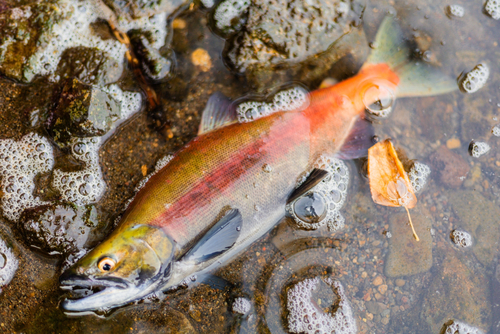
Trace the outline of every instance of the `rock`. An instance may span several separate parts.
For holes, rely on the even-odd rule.
[[[83,137],[102,136],[110,130],[113,122],[120,118],[120,104],[108,94],[97,87],[84,84],[76,79],[70,79],[65,81],[57,102],[54,108],[51,112],[45,123],[46,128],[56,143],[62,146],[66,143],[74,136]]]
[[[147,34],[137,33],[135,32],[130,34],[130,39],[136,55],[141,63],[143,73],[152,80],[157,81],[163,81],[169,78],[171,70],[172,62],[161,54],[159,50],[155,49],[152,45],[153,41],[147,38]]]
[[[472,247],[474,253],[482,264],[487,265],[491,264],[497,252],[497,245],[500,238],[500,232],[498,224],[498,217],[500,217],[500,210],[497,205],[488,200],[478,192],[474,191],[465,191],[460,193],[454,192],[448,192],[449,201],[458,219],[457,225],[470,233],[475,241]]]
[[[331,65],[349,52],[355,42],[351,40],[347,42],[351,37],[349,32],[360,33],[351,26],[359,18],[362,11],[362,6],[350,1],[326,0],[299,1],[271,0],[255,0],[250,2],[244,1],[225,1],[221,3],[215,12],[215,23],[219,30],[229,31],[240,30],[230,37],[227,56],[230,65],[238,71],[247,75],[255,85],[262,87],[282,75],[292,67],[321,54],[320,59],[316,59],[316,65],[324,65],[318,69],[313,65],[305,63],[294,69],[295,73],[300,72],[302,68],[310,72],[327,70]],[[326,50],[331,51],[331,55],[324,55]],[[365,39],[363,35],[359,35],[355,38]],[[281,67],[277,74],[277,66]],[[335,47],[330,48],[335,42]]]
[[[84,247],[92,230],[98,225],[96,209],[92,206],[82,207],[77,207],[67,204],[57,204],[59,205],[42,206],[24,212],[22,218],[23,226],[23,230],[28,244],[44,251],[49,254],[58,253],[66,254],[80,250]]]
[[[427,215],[421,213],[411,212],[414,227],[421,241],[415,240],[408,222],[408,217],[406,213],[402,213],[394,214],[390,220],[390,231],[393,237],[389,239],[389,251],[385,263],[385,276],[392,277],[409,276],[424,272],[430,269],[432,265],[432,238],[430,232],[431,222]]]
[[[457,188],[461,186],[470,169],[470,166],[464,158],[458,154],[450,150],[445,146],[441,146],[429,157],[433,168],[439,175],[441,182],[448,187]]]
[[[444,323],[451,319],[459,319],[472,325],[481,328],[489,328],[491,317],[491,309],[488,290],[489,284],[485,276],[478,270],[466,264],[462,255],[453,250],[450,245],[445,245],[441,252],[445,252],[446,256],[427,290],[428,292],[423,301],[422,308],[421,317],[430,327],[429,333],[438,333],[442,327]]]
[[[406,281],[402,279],[396,279],[395,282],[396,286],[401,287],[405,285]]]
[[[384,285],[380,285],[378,288],[378,291],[383,295],[387,292],[388,286],[386,284],[382,284]]]
[[[383,280],[381,276],[377,276],[373,281],[372,284],[376,286],[378,286],[382,284],[383,282]]]
[[[127,1],[113,0],[104,0],[104,2],[107,6],[113,10],[121,17],[126,16],[127,18],[131,18],[150,17],[156,14],[164,12],[172,12],[185,2],[185,0],[131,0]]]

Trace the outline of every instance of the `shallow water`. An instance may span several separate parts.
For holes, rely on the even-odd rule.
[[[391,1],[366,2],[362,18],[356,20],[344,42],[335,44],[313,60],[292,59],[272,70],[248,70],[245,75],[228,60],[231,48],[222,36],[231,39],[231,34],[217,30],[212,11],[199,4],[185,4],[171,15],[167,46],[160,50],[174,62],[172,73],[165,81],[151,85],[161,99],[161,111],[148,115],[143,95],[143,109],[106,133],[99,151],[99,163],[106,189],[97,202],[87,203],[81,211],[90,213],[81,238],[72,243],[65,239],[49,250],[36,238],[27,234],[25,221],[13,222],[4,217],[0,223],[0,236],[18,259],[18,268],[12,280],[0,293],[0,329],[9,333],[196,333],[286,333],[290,329],[289,316],[295,312],[288,307],[288,298],[302,282],[319,277],[315,291],[309,291],[317,312],[343,311],[344,316],[355,321],[358,333],[437,333],[451,320],[462,322],[488,333],[499,333],[500,271],[499,247],[500,197],[498,138],[492,130],[500,121],[500,51],[499,47],[500,21],[492,19],[485,11],[483,3],[432,1],[395,2]],[[459,91],[435,97],[398,99],[388,118],[374,118],[375,133],[381,140],[389,137],[407,157],[428,165],[431,171],[425,186],[417,195],[418,203],[411,215],[421,242],[414,242],[404,209],[383,207],[373,203],[364,170],[364,160],[347,161],[350,177],[346,201],[340,212],[345,219],[345,227],[332,233],[324,226],[316,230],[299,230],[291,218],[286,218],[232,262],[217,269],[213,277],[201,277],[191,287],[160,295],[140,303],[99,315],[68,316],[57,306],[66,293],[58,288],[58,278],[65,259],[56,252],[68,254],[96,244],[106,236],[144,175],[152,171],[159,158],[176,151],[196,135],[201,114],[210,95],[218,90],[233,99],[261,97],[295,83],[314,91],[326,77],[342,80],[355,74],[368,54],[379,24],[388,12],[396,13],[404,33],[414,43],[416,57],[422,57],[450,76],[460,78],[480,64],[488,65],[489,75],[484,86],[473,93]],[[47,138],[51,137],[40,120],[50,107],[53,91],[60,88],[51,80],[40,78],[28,84],[0,77],[0,137],[18,141],[25,135],[34,131]],[[56,168],[69,173],[79,168],[80,160],[66,147],[59,147],[52,141]],[[61,198],[53,188],[51,174],[44,172],[35,179],[35,194],[45,201],[56,204]],[[118,83],[124,91],[141,91],[130,69],[126,69]],[[472,238],[472,247],[460,247],[450,239],[454,230],[467,232]],[[490,145],[490,150],[476,158],[469,153],[469,144],[473,141]],[[447,5],[461,5],[465,11],[463,17],[449,16]],[[233,312],[233,301],[245,297],[245,314]],[[344,296],[333,288],[332,280],[341,284],[349,309],[338,307]]]

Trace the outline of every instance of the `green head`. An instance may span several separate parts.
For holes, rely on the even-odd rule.
[[[146,296],[151,293],[159,286],[168,280],[170,272],[174,245],[170,239],[161,228],[144,225],[135,225],[121,228],[117,230],[106,240],[96,247],[61,275],[60,282],[63,287],[69,286],[101,290],[86,297],[75,300],[65,300],[62,305],[66,311],[79,312],[117,307]]]

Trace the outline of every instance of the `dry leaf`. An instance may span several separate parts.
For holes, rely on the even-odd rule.
[[[368,174],[370,189],[374,202],[381,205],[395,207],[404,206],[408,214],[415,239],[418,241],[419,239],[414,229],[408,209],[416,206],[417,200],[407,174],[404,169],[390,140],[389,139],[376,144],[368,150]]]

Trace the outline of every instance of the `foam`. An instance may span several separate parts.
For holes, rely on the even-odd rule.
[[[248,314],[251,308],[251,302],[246,298],[243,297],[239,297],[234,300],[232,307],[233,312],[238,313],[244,315]]]
[[[462,322],[460,322],[455,320],[449,325],[448,325],[444,333],[445,334],[484,334],[484,332],[477,328],[471,326]]]
[[[214,16],[214,20],[218,29],[223,30],[231,29],[234,25],[234,21],[242,16],[248,9],[251,4],[251,0],[226,0],[221,2],[215,11]],[[244,22],[239,21],[241,25]],[[235,27],[236,29],[239,27]]]
[[[0,185],[3,195],[0,200],[0,206],[6,218],[13,221],[17,221],[25,209],[36,207],[47,203],[34,196],[33,192],[35,188],[34,179],[38,174],[48,172],[53,168],[54,162],[52,147],[47,139],[35,133],[30,133],[22,138],[19,142],[10,139],[0,140]]]
[[[133,29],[141,30],[149,32],[150,34],[148,37],[150,38],[151,46],[156,49],[159,49],[165,45],[167,34],[167,26],[168,12],[163,12],[157,14],[150,17],[141,17],[134,20],[126,19],[123,17],[119,17],[117,21],[117,28],[123,32],[127,32]]]
[[[2,291],[1,287],[8,285],[14,276],[17,270],[18,266],[18,260],[12,251],[7,245],[5,241],[0,238],[0,294]]]
[[[492,134],[495,136],[500,137],[500,125],[497,125],[493,127],[492,130]]]
[[[466,74],[465,78],[462,83],[462,88],[468,93],[472,93],[476,92],[484,86],[489,76],[490,71],[488,66],[484,64],[478,64],[475,68]]]
[[[214,0],[200,0],[203,5],[207,8],[209,8],[213,7],[215,3],[214,4]]]
[[[327,210],[326,215],[323,219],[316,223],[309,223],[302,220],[295,214],[294,205],[298,199],[286,206],[286,210],[292,217],[299,227],[307,229],[316,229],[326,224],[330,231],[336,231],[344,227],[345,219],[340,212],[346,200],[349,181],[349,170],[345,162],[339,159],[325,156],[321,156],[316,163],[312,166],[311,171],[316,168],[328,171],[330,174],[311,190],[323,197],[326,201],[325,205]],[[298,182],[297,187],[306,180],[310,173],[309,171]]]
[[[478,158],[483,155],[490,151],[491,148],[490,145],[485,142],[477,142],[473,141],[470,145],[470,152],[473,157]]]
[[[415,162],[408,174],[411,185],[415,193],[419,193],[425,186],[431,171],[430,167],[424,164],[419,162]]]
[[[486,3],[485,8],[486,12],[494,19],[496,20],[500,20],[500,1],[498,0],[488,0]]]
[[[339,299],[338,304],[333,314],[323,312],[312,300],[312,292],[316,289],[321,278],[317,277],[311,279],[307,279],[298,283],[287,291],[287,308],[289,312],[288,319],[288,328],[291,333],[324,334],[328,333],[345,334],[357,333],[356,322],[351,308],[345,294],[341,283],[330,278],[323,279],[323,282],[330,286]]]
[[[458,5],[449,5],[447,9],[448,11],[449,16],[455,17],[459,17],[460,18],[464,16],[465,12],[464,8],[462,6]]]
[[[308,107],[309,101],[308,92],[300,86],[281,91],[275,95],[271,103],[252,101],[244,102],[239,104],[236,109],[237,116],[239,123],[249,122],[259,118],[264,117],[276,112],[283,111],[287,111],[302,110]]]
[[[467,232],[458,230],[454,230],[451,234],[452,241],[457,245],[464,248],[469,247],[472,245],[472,236],[468,233]]]
[[[72,138],[70,141],[71,153],[75,159],[82,163],[85,167],[81,170],[72,172],[65,172],[60,169],[54,170],[53,175],[52,187],[60,191],[62,201],[71,202],[78,205],[85,205],[93,203],[99,200],[104,192],[106,185],[103,179],[101,169],[99,165],[99,156],[98,151],[101,144],[101,137],[92,137],[90,138]]]

